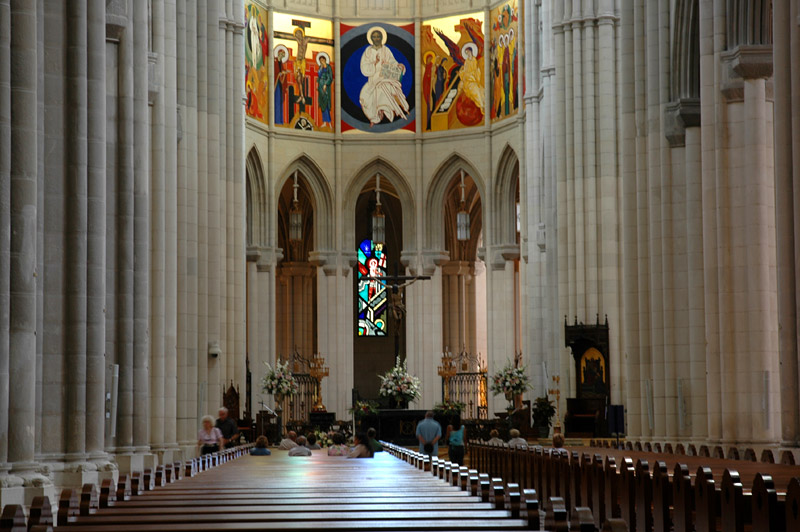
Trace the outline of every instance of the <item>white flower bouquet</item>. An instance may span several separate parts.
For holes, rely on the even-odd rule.
[[[526,373],[526,367],[514,367],[509,363],[500,371],[493,375],[490,388],[494,395],[503,394],[508,398],[523,393],[530,387],[529,378]]]
[[[284,362],[278,361],[273,369],[269,363],[265,363],[267,370],[262,379],[262,388],[265,392],[275,396],[284,397],[293,395],[297,393],[299,389],[299,385],[290,370],[288,361]]]
[[[410,402],[419,399],[421,395],[421,384],[419,378],[408,373],[407,366],[405,361],[401,363],[398,356],[395,366],[389,371],[383,375],[380,375],[381,383],[379,391],[380,396],[393,398],[397,401],[401,401]]]

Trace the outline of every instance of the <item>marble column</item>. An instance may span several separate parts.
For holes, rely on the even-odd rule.
[[[88,190],[87,285],[86,408],[86,451],[91,459],[105,459],[105,381],[106,359],[105,355],[106,329],[105,317],[106,301],[106,109],[106,48],[105,33],[106,13],[105,0],[89,0],[88,7],[87,75],[88,79]]]
[[[11,18],[10,63],[14,75],[10,81],[11,130],[10,185],[11,202],[10,217],[10,283],[9,374],[14,376],[9,387],[8,444],[8,459],[12,464],[12,471],[23,473],[34,468],[34,437],[36,382],[36,323],[37,315],[36,298],[37,274],[36,270],[37,186],[37,115],[39,107],[37,100],[37,21],[36,5],[28,0],[12,0],[10,7]]]
[[[8,434],[9,378],[9,315],[10,237],[10,212],[11,202],[10,198],[11,146],[11,108],[10,43],[11,39],[10,0],[0,0],[0,433]],[[8,438],[0,438],[0,474],[7,472]]]
[[[245,263],[243,252],[245,248],[246,230],[245,186],[244,113],[244,5],[243,0],[234,0],[230,17],[232,21],[230,25],[233,42],[233,52],[229,60],[232,64],[232,80],[233,88],[230,98],[233,105],[232,121],[233,149],[233,177],[235,204],[234,211],[234,268],[235,276],[234,289],[235,297],[234,328],[234,348],[235,364],[234,381],[239,385],[243,397],[245,396],[246,378],[245,352],[246,348],[245,297]]]
[[[64,359],[66,363],[66,397],[67,417],[71,420],[66,426],[66,460],[79,462],[85,458],[86,403],[87,293],[87,194],[88,190],[87,165],[87,0],[77,0],[67,5],[66,120],[69,133],[65,138],[66,150],[66,180],[65,185],[66,207],[64,247],[65,266]]]

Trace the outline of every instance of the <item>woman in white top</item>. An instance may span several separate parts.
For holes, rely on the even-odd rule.
[[[217,452],[220,448],[220,444],[223,437],[220,429],[214,426],[214,417],[207,415],[202,418],[203,428],[198,431],[198,444],[202,455]]]

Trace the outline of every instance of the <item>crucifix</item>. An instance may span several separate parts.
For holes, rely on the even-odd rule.
[[[390,313],[394,322],[394,354],[396,360],[399,355],[400,327],[406,313],[403,294],[400,290],[419,280],[430,280],[431,276],[413,276],[399,275],[399,268],[396,262],[394,275],[363,277],[363,279],[380,282],[379,283],[392,290],[388,295],[388,305]]]

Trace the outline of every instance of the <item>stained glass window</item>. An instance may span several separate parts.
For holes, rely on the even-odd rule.
[[[370,239],[366,239],[361,242],[358,251],[358,336],[385,336],[387,332],[387,291],[384,283],[376,279],[367,279],[371,277],[382,277],[386,275],[386,257],[383,243],[375,243]]]

